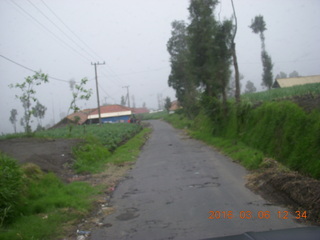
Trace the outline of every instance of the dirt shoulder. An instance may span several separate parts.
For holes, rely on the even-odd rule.
[[[66,182],[75,175],[71,167],[74,160],[72,154],[72,148],[79,144],[82,140],[74,139],[54,139],[22,138],[14,138],[16,139],[0,140],[0,151],[16,159],[20,164],[29,163],[33,163],[37,165],[45,172],[52,172],[59,176],[62,180]]]
[[[306,220],[303,218],[298,221],[314,225],[320,225],[320,181],[289,170],[282,167],[275,161],[271,159],[266,159],[265,162],[266,168],[255,171],[247,177],[247,187],[260,195],[267,200],[275,204],[284,206],[290,209],[294,214],[295,211],[306,212],[307,216]]]

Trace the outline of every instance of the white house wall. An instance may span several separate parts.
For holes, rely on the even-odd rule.
[[[132,111],[123,111],[119,112],[105,113],[101,113],[101,118],[105,118],[112,117],[122,116],[131,115],[132,113]],[[99,118],[99,114],[91,114],[93,115],[89,115],[88,118],[89,119],[94,119]]]

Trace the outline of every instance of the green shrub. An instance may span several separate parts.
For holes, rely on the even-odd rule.
[[[15,160],[1,153],[0,154],[0,227],[5,223],[13,219],[16,214],[16,207],[19,201],[21,196],[22,186],[22,175],[21,170],[19,166]]]

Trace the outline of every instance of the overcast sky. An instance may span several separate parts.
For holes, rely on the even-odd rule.
[[[101,103],[119,104],[122,95],[126,94],[125,86],[129,86],[130,94],[134,95],[137,108],[141,107],[144,101],[149,108],[157,108],[157,95],[161,93],[164,99],[167,95],[174,100],[174,91],[168,87],[167,82],[170,71],[169,56],[166,49],[166,44],[171,34],[171,21],[176,20],[184,20],[188,22],[188,10],[189,0],[0,0],[0,113],[0,133],[14,132],[9,120],[10,110],[14,108],[18,109],[18,120],[24,115],[21,104],[14,96],[20,92],[9,88],[8,84],[22,82],[26,76],[32,75],[32,72],[7,60],[3,56],[33,70],[41,70],[50,76],[64,81],[49,79],[50,82],[37,88],[37,98],[48,108],[44,124],[60,121],[60,115],[67,112],[71,99],[71,93],[68,82],[71,78],[79,82],[84,76],[89,79],[87,87],[93,89],[94,94],[88,102],[78,102],[82,108],[92,108],[97,107],[93,62],[107,63],[98,67],[99,88]],[[320,75],[320,13],[320,0],[234,0],[238,21],[238,33],[236,38],[237,50],[240,72],[244,75],[243,86],[249,79],[260,89],[262,69],[260,56],[261,46],[259,35],[253,33],[248,26],[256,15],[263,14],[267,27],[266,36],[266,48],[272,58],[274,65],[274,76],[281,71],[289,73],[295,70],[301,75]],[[232,15],[231,0],[222,0],[215,11],[221,20]],[[22,132],[22,127],[18,125],[18,130]]]

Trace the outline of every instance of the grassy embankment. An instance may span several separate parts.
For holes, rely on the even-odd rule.
[[[267,158],[273,158],[289,169],[297,171],[305,175],[320,179],[320,111],[316,110],[309,112],[304,111],[300,106],[287,99],[291,97],[303,96],[307,95],[312,98],[320,95],[320,84],[309,84],[311,85],[293,87],[284,89],[276,89],[261,93],[248,94],[242,96],[243,101],[238,111],[236,111],[235,103],[230,103],[227,117],[223,119],[222,112],[217,112],[211,118],[202,112],[192,121],[188,120],[182,115],[173,114],[164,118],[178,128],[187,128],[192,136],[213,145],[234,159],[239,161],[246,167],[250,169],[256,169],[266,164],[263,160]],[[253,107],[257,102],[261,104],[257,107]],[[279,101],[279,98],[288,100]]]
[[[30,164],[19,166],[14,159],[0,153],[0,239],[56,239],[62,236],[67,227],[73,224],[77,221],[82,218],[92,209],[96,197],[100,192],[108,186],[101,186],[93,187],[84,182],[73,182],[69,184],[65,184],[56,176],[52,173],[46,174],[41,171],[37,166]],[[128,161],[133,161],[137,158],[140,148],[146,140],[145,135],[151,130],[146,128],[141,131],[139,126],[127,124],[120,125],[112,124],[101,127],[97,126],[87,126],[85,134],[83,127],[75,127],[69,135],[68,129],[56,129],[34,134],[38,137],[55,138],[67,137],[74,138],[83,138],[86,142],[73,150],[77,159],[74,167],[79,172],[87,172],[94,173],[103,171],[103,166],[107,163],[115,164]],[[121,146],[115,147],[123,142]]]

